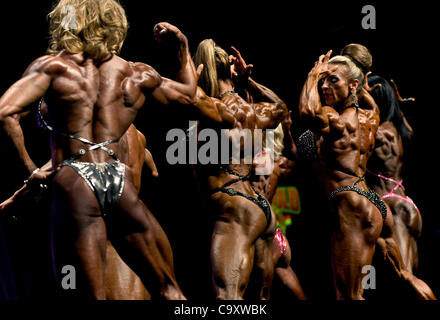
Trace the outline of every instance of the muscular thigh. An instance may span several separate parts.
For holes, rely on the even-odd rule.
[[[416,238],[420,235],[422,227],[422,220],[416,209],[412,205],[405,201],[400,199],[397,199],[392,207],[393,211],[393,215],[394,215],[396,219],[400,219],[407,229],[412,236]]]
[[[93,192],[84,179],[75,172],[75,170],[70,167],[65,166],[60,169],[55,176],[53,181],[57,197],[61,198],[64,210],[70,213],[74,219],[80,219],[86,217],[97,217],[102,215],[98,202]]]
[[[127,234],[140,233],[144,232],[148,229],[157,227],[160,228],[155,218],[140,199],[133,182],[133,175],[130,169],[127,166],[123,191],[114,211],[108,218],[109,223],[109,227],[113,232],[116,228],[118,231],[118,235]]]

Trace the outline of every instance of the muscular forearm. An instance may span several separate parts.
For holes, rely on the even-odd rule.
[[[313,131],[318,131],[322,133],[328,133],[330,129],[330,125],[329,110],[333,110],[335,120],[338,114],[330,107],[324,107],[322,106],[318,89],[318,84],[320,79],[318,75],[311,73],[308,77],[304,86],[301,93],[299,105],[299,114],[301,119],[307,121],[306,126]],[[333,126],[338,123],[336,121]]]
[[[31,159],[29,155],[25,146],[24,138],[22,129],[17,118],[13,116],[9,116],[4,118],[1,122],[4,130],[7,134],[11,140],[17,152],[19,157],[23,164],[25,166],[29,173],[33,172],[37,167]]]
[[[265,102],[276,103],[282,101],[272,90],[256,82],[256,81],[249,77],[248,82],[248,90],[253,99],[254,102]]]
[[[196,70],[193,62],[191,58],[187,40],[185,36],[180,42],[179,55],[180,68],[176,76],[176,80],[184,85],[185,92],[190,96],[194,96],[196,91],[197,81]]]
[[[301,93],[299,106],[299,110],[300,116],[305,116],[314,118],[322,113],[322,107],[318,90],[319,77],[313,74],[308,76]]]

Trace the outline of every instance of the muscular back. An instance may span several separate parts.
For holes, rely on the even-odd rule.
[[[31,74],[33,70],[41,70],[52,75],[52,79],[49,89],[46,93],[45,100],[48,106],[45,118],[49,123],[59,131],[76,135],[96,143],[114,139],[121,137],[134,120],[137,113],[145,101],[145,89],[153,89],[160,84],[160,77],[152,68],[144,64],[128,62],[115,55],[100,64],[95,64],[93,60],[85,57],[82,53],[73,55],[62,53],[56,57],[43,57],[39,59],[26,71]],[[55,137],[56,147],[55,163],[59,163],[85,146],[80,142],[59,135]],[[82,159],[85,161],[98,162],[108,161],[109,157],[106,153],[98,150],[93,152],[86,153]],[[108,146],[118,154],[118,144]]]
[[[402,140],[393,123],[388,121],[381,124],[376,134],[376,145],[369,164],[370,169],[376,172],[375,170],[379,171],[383,174],[390,177],[400,177],[403,164],[403,154],[404,156]]]

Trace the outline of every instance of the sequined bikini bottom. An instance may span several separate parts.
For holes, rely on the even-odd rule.
[[[365,180],[363,179],[365,178],[360,178],[351,186],[345,186],[338,188],[331,193],[328,197],[328,201],[332,202],[336,195],[337,194],[341,192],[348,191],[352,191],[357,193],[367,198],[371,203],[377,207],[382,216],[383,220],[384,221],[385,221],[387,213],[387,208],[384,202],[380,196],[374,191],[370,190],[371,191],[366,191],[361,189],[357,187],[357,184]]]
[[[118,202],[122,194],[125,180],[125,165],[119,161],[99,163],[79,162],[70,160],[66,160],[59,165],[60,167],[67,166],[73,168],[78,175],[85,180],[87,184],[94,193],[98,201],[103,214],[106,215],[110,212],[112,207]]]
[[[267,199],[261,194],[253,187],[252,182],[250,185],[253,190],[257,196],[256,198],[252,196],[245,194],[230,187],[233,184],[240,181],[244,181],[249,180],[249,175],[242,176],[233,171],[229,169],[224,167],[219,167],[224,171],[230,174],[239,177],[226,183],[221,187],[215,189],[211,191],[211,195],[217,192],[221,192],[226,194],[230,196],[239,196],[245,198],[249,200],[261,208],[266,217],[267,225],[268,227],[270,224],[272,215],[271,211],[271,207]]]

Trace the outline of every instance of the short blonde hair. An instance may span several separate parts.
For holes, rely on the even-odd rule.
[[[119,54],[127,34],[128,24],[124,10],[117,0],[60,0],[49,14],[49,24],[50,40],[48,50],[48,54],[55,55],[64,50],[72,54],[84,52],[93,59],[98,61],[102,61],[112,54]]]

